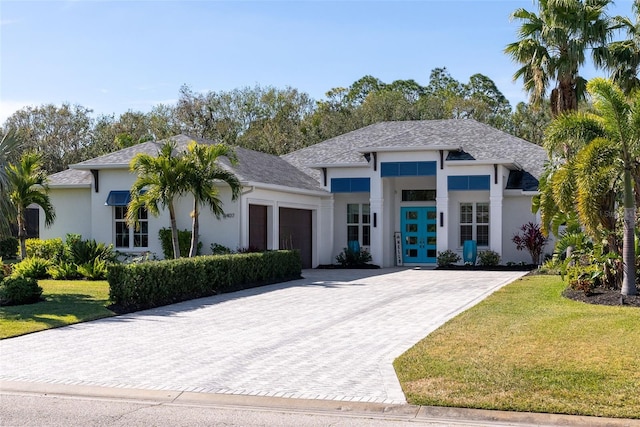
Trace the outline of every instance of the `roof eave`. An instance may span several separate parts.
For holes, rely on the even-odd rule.
[[[496,164],[505,166],[510,167],[515,170],[523,170],[522,165],[516,161],[511,159],[486,159],[482,160],[445,160],[447,166],[459,166],[482,165],[492,165]]]

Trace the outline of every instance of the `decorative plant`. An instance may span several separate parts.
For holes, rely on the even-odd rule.
[[[500,262],[500,256],[497,252],[490,250],[486,250],[478,252],[478,265],[483,266],[497,266]]]
[[[361,266],[371,261],[372,259],[371,254],[365,250],[355,251],[349,248],[344,248],[342,253],[336,256],[336,260],[341,266],[346,267],[350,267]]]
[[[452,265],[457,263],[461,261],[461,257],[458,254],[451,250],[444,250],[446,251],[439,252],[437,258],[437,265],[440,267],[444,267]]]
[[[548,239],[543,234],[541,230],[540,225],[532,222],[528,222],[520,227],[520,233],[513,236],[512,240],[516,245],[517,250],[522,250],[526,249],[529,253],[532,260],[532,264],[537,265],[539,264],[540,258],[544,247]]]

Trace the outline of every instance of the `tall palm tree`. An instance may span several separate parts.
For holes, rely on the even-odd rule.
[[[231,188],[232,200],[236,200],[239,196],[242,187],[237,177],[231,172],[219,166],[217,162],[219,157],[224,156],[228,158],[232,164],[237,164],[237,159],[232,148],[224,144],[206,145],[193,142],[188,145],[186,160],[190,163],[186,181],[188,190],[194,197],[192,216],[192,235],[189,257],[196,256],[199,236],[199,206],[207,205],[217,218],[221,217],[224,213],[219,195],[219,183],[226,183]]]
[[[514,80],[523,78],[525,90],[530,93],[532,104],[539,105],[546,95],[548,89],[552,86],[550,97],[552,115],[556,116],[562,112],[576,110],[580,99],[585,95],[586,81],[579,73],[586,60],[586,53],[591,49],[598,49],[606,44],[611,37],[614,24],[606,14],[606,8],[613,0],[538,0],[538,14],[519,8],[512,13],[511,18],[522,21],[518,41],[507,45],[505,52],[516,62],[522,65],[514,75]]]
[[[583,146],[575,151],[575,155],[567,158],[564,176],[560,175],[552,185],[555,199],[561,209],[570,209],[573,202],[582,223],[588,228],[598,221],[612,220],[616,201],[615,197],[621,186],[622,202],[624,208],[622,253],[623,263],[623,282],[621,291],[623,295],[635,295],[637,291],[635,280],[635,197],[633,181],[637,162],[640,157],[640,91],[634,92],[630,98],[626,96],[620,87],[605,79],[597,78],[590,81],[586,87],[593,100],[593,113],[573,113],[560,117],[547,129],[547,147],[552,147],[564,142],[567,137],[567,129],[576,139],[583,139]]]
[[[45,217],[45,225],[50,226],[55,219],[55,211],[48,195],[47,175],[45,171],[42,167],[42,160],[40,155],[32,152],[28,152],[22,155],[18,163],[8,165],[6,172],[8,180],[8,192],[9,200],[15,210],[16,214],[18,230],[18,236],[20,243],[20,255],[22,259],[26,258],[26,240],[27,236],[26,223],[26,213],[28,206],[34,204],[39,206],[43,209]]]
[[[5,133],[0,141],[0,236],[9,236],[11,233],[11,226],[15,217],[15,210],[8,197],[9,187],[8,169],[10,156],[15,152],[20,144],[19,140],[13,132]]]
[[[640,0],[635,0],[632,6],[633,13],[635,14],[635,24],[627,17],[618,16],[613,18],[618,27],[624,30],[627,38],[611,42],[596,58],[598,65],[607,69],[611,74],[611,79],[619,85],[627,95],[636,89],[640,89],[640,79],[638,76],[640,72]]]
[[[172,237],[173,254],[176,259],[180,257],[180,253],[174,201],[179,196],[184,193],[186,189],[185,182],[188,166],[184,159],[184,156],[176,154],[176,144],[171,140],[162,145],[157,156],[152,156],[145,153],[139,153],[131,160],[130,167],[131,171],[136,172],[138,176],[131,189],[131,198],[127,210],[127,217],[130,224],[137,226],[139,209],[144,208],[155,217],[160,214],[159,206],[168,209],[170,217],[170,225]]]

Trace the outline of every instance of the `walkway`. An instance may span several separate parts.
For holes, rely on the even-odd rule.
[[[304,270],[304,279],[240,292],[196,300],[142,312],[65,327],[0,341],[0,380],[150,390],[161,390],[384,403],[406,403],[392,365],[392,361],[415,343],[458,313],[475,304],[502,286],[520,277],[524,273],[475,271],[466,272],[407,269],[382,269],[378,270]]]

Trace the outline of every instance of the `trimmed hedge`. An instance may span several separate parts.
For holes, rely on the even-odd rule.
[[[107,278],[110,288],[110,299],[117,310],[132,311],[166,305],[182,301],[245,289],[300,278],[302,265],[298,251],[267,251],[269,252],[183,258],[175,260],[154,261],[135,264],[118,264],[109,266]]]

